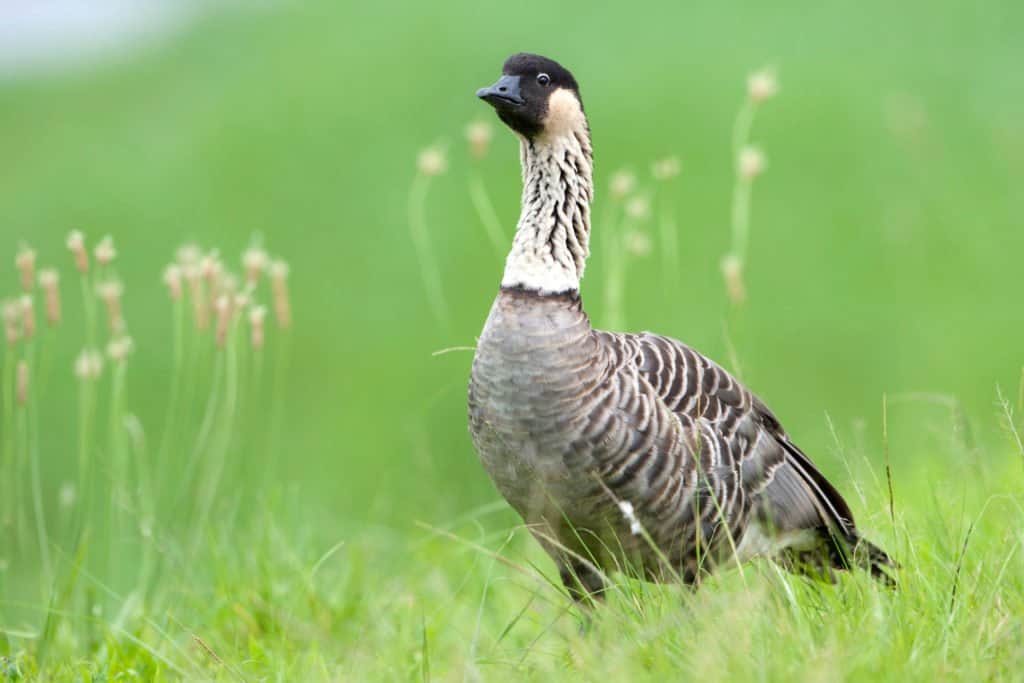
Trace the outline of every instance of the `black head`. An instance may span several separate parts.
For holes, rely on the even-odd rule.
[[[559,106],[573,108],[582,116],[582,103],[577,82],[570,72],[555,61],[535,54],[519,53],[508,58],[503,65],[501,78],[493,85],[477,91],[477,96],[493,106],[504,123],[527,138],[533,138],[543,133],[552,121],[553,110],[552,99],[563,100]],[[558,124],[562,123],[564,112],[557,112]],[[571,101],[564,98],[571,95]]]

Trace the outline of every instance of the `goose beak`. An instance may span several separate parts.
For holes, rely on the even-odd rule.
[[[496,83],[488,87],[478,89],[476,96],[497,108],[507,108],[524,104],[525,101],[520,94],[519,81],[519,76],[503,75]]]

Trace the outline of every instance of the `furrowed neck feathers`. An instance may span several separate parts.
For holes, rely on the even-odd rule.
[[[545,133],[533,139],[521,138],[521,156],[523,179],[522,209],[511,251],[508,256],[502,282],[502,287],[518,287],[544,294],[552,294],[578,291],[589,249],[590,205],[593,197],[592,152],[586,120],[577,102],[574,110],[566,103],[567,114],[552,106]]]

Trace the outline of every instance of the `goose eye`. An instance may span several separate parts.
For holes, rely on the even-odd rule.
[[[547,86],[550,82],[550,78],[548,74],[544,73],[540,73],[537,77],[537,82],[542,86]]]

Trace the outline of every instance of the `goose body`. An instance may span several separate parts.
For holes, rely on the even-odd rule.
[[[583,308],[578,286],[589,250],[592,157],[589,129],[574,77],[558,63],[536,55],[518,54],[506,61],[500,81],[478,93],[520,137],[524,184],[521,216],[502,282],[478,342],[471,371],[468,400],[470,432],[483,465],[497,487],[555,561],[570,592],[577,598],[601,594],[607,572],[630,566],[652,580],[679,578],[690,583],[726,561],[767,555],[795,569],[828,575],[857,563],[886,581],[892,562],[884,552],[861,538],[845,500],[792,441],[766,405],[721,367],[679,341],[654,334],[626,334],[594,330]]]

